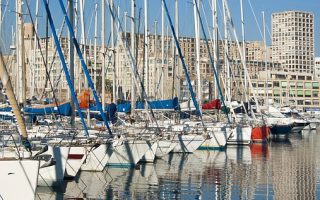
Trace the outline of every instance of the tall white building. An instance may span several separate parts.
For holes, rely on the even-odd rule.
[[[308,12],[294,11],[286,11],[284,12],[276,13],[272,14],[272,47],[273,51],[272,53],[273,61],[280,63],[284,71],[303,73],[301,72],[313,74],[314,69],[314,15]]]

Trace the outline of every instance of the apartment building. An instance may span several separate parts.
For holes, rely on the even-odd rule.
[[[319,81],[312,80],[313,76],[308,73],[301,73],[297,74],[293,72],[279,71],[271,71],[267,73],[262,71],[260,71],[258,79],[252,79],[253,91],[250,91],[251,95],[255,94],[258,98],[261,103],[266,103],[263,101],[267,98],[277,104],[290,106],[295,107],[298,111],[303,111],[316,109],[320,107],[320,100],[319,96],[320,92],[320,85]]]
[[[294,11],[286,11],[272,14],[272,55],[273,61],[278,62],[281,64],[283,70],[290,71],[290,72],[307,73],[313,74],[314,70],[314,15],[308,12]]]

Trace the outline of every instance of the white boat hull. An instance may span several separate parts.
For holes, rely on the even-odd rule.
[[[162,140],[158,141],[158,147],[156,151],[156,157],[160,158],[170,153],[175,147],[176,145],[177,147],[177,142],[168,140]]]
[[[249,145],[251,142],[252,127],[248,126],[242,126],[244,127],[238,126],[236,128],[232,130],[231,134],[230,134],[228,139],[227,144],[232,144]]]
[[[41,161],[40,164],[39,177],[38,182],[38,186],[51,186],[58,185],[62,182],[63,182],[66,166],[67,161],[69,152],[69,147],[57,147],[48,146],[48,151],[43,154],[47,154],[52,155],[56,163],[54,165],[46,167],[42,167],[45,163],[45,161]]]
[[[198,149],[200,145],[204,142],[204,139],[202,135],[197,135],[193,134],[187,135],[182,135],[180,134],[173,140],[178,143],[177,144],[173,150],[173,152],[178,153],[191,153]]]
[[[150,142],[148,142],[149,148],[145,154],[145,156],[144,154],[140,161],[141,162],[153,163],[156,155],[156,151],[158,148],[158,142],[153,142],[152,146]]]
[[[99,171],[103,171],[112,153],[112,143],[110,142],[111,143],[102,144],[96,148],[92,147],[85,147],[86,154],[84,158],[83,159],[81,167],[81,171],[94,171],[98,172]]]
[[[74,147],[70,147],[70,150],[68,156],[66,167],[65,177],[70,178],[75,177],[80,169],[83,161],[83,159],[85,156],[85,148],[81,146],[78,146]]]
[[[35,199],[35,196],[38,178],[39,172],[39,161],[35,160],[0,160],[0,179],[2,182],[0,189],[0,195],[1,199],[7,200],[30,199]]]
[[[146,141],[140,140],[126,140],[120,141],[122,140],[118,141],[117,142],[117,143],[113,145],[113,152],[110,158],[107,163],[107,166],[112,167],[132,167],[136,165],[149,149],[150,148]]]
[[[213,132],[208,133],[208,137],[199,148],[201,150],[221,150],[225,148],[227,143],[227,139],[225,132],[219,131],[211,133]]]

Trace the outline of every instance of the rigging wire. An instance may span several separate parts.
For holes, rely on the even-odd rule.
[[[124,46],[126,46],[127,51],[127,55],[131,61],[131,68],[132,72],[136,72],[136,76],[134,76],[134,80],[136,85],[139,86],[140,85],[142,91],[139,91],[139,93],[143,94],[146,104],[150,105],[148,107],[151,113],[151,118],[148,111],[147,113],[148,117],[149,115],[150,121],[154,120],[158,129],[159,132],[161,132],[161,129],[159,128],[157,120],[155,120],[155,116],[152,108],[151,107],[149,100],[148,102],[148,97],[145,91],[144,85],[140,76],[137,69],[137,65],[134,58],[132,53],[130,49],[127,45],[123,45]],[[111,6],[109,2],[107,2],[108,4],[109,10],[111,14],[111,17],[115,20],[120,21],[119,17],[116,12],[113,12]],[[119,35],[119,32],[123,32],[123,29],[121,23],[117,23],[116,26],[117,27],[116,29]],[[123,38],[121,38],[120,42],[123,44],[124,44]],[[136,87],[138,88],[140,87]]]
[[[30,5],[29,7],[30,2],[27,0],[26,4],[28,12],[31,22],[33,25],[33,30],[35,33],[35,37],[36,37],[40,52],[42,59],[45,65],[45,69],[46,75],[49,80],[49,84],[53,95],[53,98],[57,107],[59,115],[60,115],[60,122],[62,122],[60,108],[59,110],[59,105],[56,96],[53,86],[53,85],[50,79],[50,74],[47,67],[44,55],[43,54],[40,42],[40,39],[37,32],[36,31],[34,26],[34,22],[33,18],[31,14]]]

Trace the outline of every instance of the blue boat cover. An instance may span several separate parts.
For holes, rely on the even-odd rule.
[[[131,108],[131,103],[129,102],[125,102],[127,103],[118,104],[117,106],[117,110],[118,112],[122,112],[126,113],[130,112]]]
[[[60,104],[58,107],[54,105],[50,104],[51,105],[46,105],[39,107],[32,106],[28,106],[24,108],[24,113],[28,115],[44,115],[57,114],[66,116],[70,116],[71,114],[71,106],[70,102],[65,102],[67,103]]]
[[[2,107],[0,108],[0,112],[11,112],[12,108],[9,106],[5,106],[7,107]]]
[[[176,97],[172,99],[163,100],[149,101],[149,108],[153,109],[154,110],[177,110],[179,109],[179,105],[178,98]],[[127,113],[130,112],[131,108],[131,106],[130,102],[123,102],[125,103],[118,104],[117,107],[117,111],[119,112],[123,112]],[[140,101],[136,102],[136,109],[145,109],[145,102],[143,101]]]

